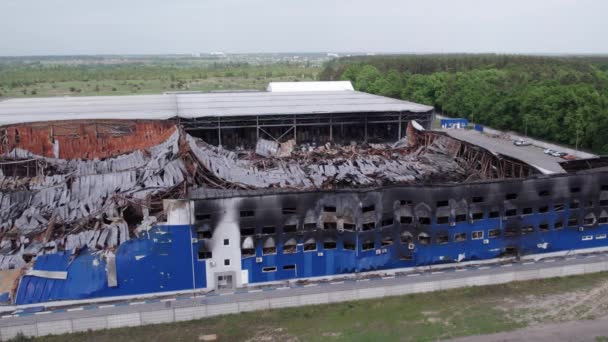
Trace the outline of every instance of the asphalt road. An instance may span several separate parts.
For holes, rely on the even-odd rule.
[[[171,308],[191,307],[208,304],[218,304],[302,295],[316,294],[349,290],[419,283],[435,280],[447,280],[456,279],[468,276],[495,275],[514,270],[536,270],[551,266],[581,265],[604,261],[608,261],[608,252],[586,255],[580,255],[547,259],[535,262],[531,261],[466,267],[452,268],[419,273],[400,274],[396,276],[376,277],[361,279],[346,279],[312,283],[305,285],[298,285],[292,284],[288,287],[281,285],[275,287],[238,289],[234,292],[218,293],[209,293],[205,295],[193,296],[180,296],[169,298],[145,300],[136,300],[94,305],[82,305],[45,311],[43,307],[36,307],[4,314],[0,319],[0,327],[62,320],[73,318],[81,318],[140,312],[156,311]]]
[[[559,164],[563,159],[558,157],[554,157],[543,153],[543,149],[535,146],[517,146],[510,140],[499,138],[493,138],[473,130],[463,129],[443,129],[444,132],[457,139],[478,145],[491,151],[497,153],[514,158],[552,173],[565,173],[565,171]]]

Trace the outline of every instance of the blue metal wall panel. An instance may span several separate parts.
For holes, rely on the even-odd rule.
[[[111,288],[107,286],[106,262],[103,253],[84,249],[70,262],[71,256],[68,252],[39,256],[34,265],[35,270],[68,271],[67,280],[50,279],[25,275],[22,279],[16,297],[16,304],[26,304],[50,301],[130,295],[158,292],[186,290],[194,288],[206,288],[205,263],[192,254],[192,226],[155,226],[149,231],[148,236],[130,240],[119,247],[116,253],[116,266],[118,286]],[[194,262],[194,282],[192,266]]]

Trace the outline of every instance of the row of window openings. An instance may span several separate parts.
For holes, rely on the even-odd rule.
[[[313,252],[318,250],[317,243],[316,241],[303,243],[303,252]],[[372,240],[364,240],[361,245],[361,250],[365,251],[375,249],[375,242]],[[297,252],[297,246],[294,244],[285,244],[283,247],[283,254],[292,254]],[[324,250],[332,250],[337,249],[337,242],[332,240],[326,241],[322,244]],[[380,247],[387,247],[393,245],[394,241],[392,237],[386,237],[380,241]],[[431,239],[429,235],[425,233],[421,233],[418,237],[419,242],[422,244],[429,244]],[[266,247],[262,249],[262,255],[271,255],[277,253],[277,247]],[[471,233],[471,240],[478,240],[484,238],[484,231],[475,231]],[[343,241],[343,250],[350,250],[354,251],[356,246],[354,242]],[[242,257],[248,257],[255,256],[255,249],[242,249]],[[413,238],[410,234],[405,236],[402,236],[400,240],[401,244],[409,244],[413,242]],[[457,233],[454,238],[455,241],[464,241],[468,238],[466,233]],[[500,236],[500,229],[495,229],[488,231],[488,237],[495,237]],[[441,235],[438,239],[443,244],[444,239]],[[447,242],[447,234],[445,237],[445,242]]]
[[[271,266],[269,267],[263,267],[261,271],[265,273],[272,272],[277,272],[277,266]],[[458,234],[455,234],[454,239],[457,242],[466,240],[466,233],[462,233]],[[472,232],[472,239],[483,239],[483,231],[478,231],[476,232]],[[296,270],[296,264],[291,264],[289,265],[285,265],[281,268],[284,270]],[[367,245],[364,243],[362,246],[364,251],[366,246],[368,250],[374,248],[372,243],[367,243]],[[447,243],[447,237],[438,237],[438,243]],[[605,234],[599,234],[594,237],[597,239],[606,239],[607,235]],[[583,236],[582,240],[592,240],[594,236]],[[489,233],[495,232],[494,237],[499,235],[500,231],[498,230],[490,230]],[[229,258],[224,261],[225,266],[229,266],[230,264]],[[408,257],[403,260],[411,260],[411,256]],[[420,240],[421,242],[424,240]]]
[[[240,214],[240,218],[255,217],[255,210],[241,210]],[[211,214],[206,214],[196,214],[196,221],[207,221],[211,219]],[[296,214],[296,208],[283,208],[283,214],[290,215]],[[324,212],[335,213],[338,209],[333,206],[326,206],[322,208]],[[435,205],[439,208],[449,206],[449,201],[437,201]],[[375,211],[375,206],[371,205],[362,208],[361,210],[363,213]],[[507,194],[504,199],[511,200],[517,198],[517,194]],[[478,203],[483,202],[483,197],[473,197],[472,203]],[[580,205],[576,199],[571,204],[570,208],[573,209],[578,208]],[[600,206],[608,206],[608,199],[604,199],[599,202]],[[549,195],[549,193],[541,191],[538,195],[544,197]],[[411,205],[411,201],[401,201],[402,205]],[[589,201],[586,207],[593,207],[593,201]],[[541,208],[546,208],[545,212],[549,210],[547,206],[539,208],[539,212],[543,212]],[[574,192],[579,192],[581,188],[573,188],[579,190]],[[526,209],[530,209],[530,213],[532,213],[531,207]]]
[[[504,233],[505,236],[513,236],[519,234],[524,235],[535,231],[534,225],[527,225],[520,229],[516,228],[505,228]],[[422,245],[430,244],[431,240],[430,236],[424,232],[418,235],[418,240]],[[296,245],[283,245],[283,254],[291,254],[297,252]],[[317,250],[317,242],[310,242],[303,245],[304,252],[313,251]],[[334,241],[325,241],[323,244],[323,249],[328,250],[336,249],[338,244]],[[453,242],[462,242],[467,240],[467,233],[455,233]],[[375,248],[375,243],[371,240],[366,240],[361,247],[362,250],[370,250]],[[473,231],[471,235],[472,240],[484,239],[484,231]],[[449,234],[442,234],[437,237],[436,242],[442,244],[449,242]],[[390,236],[381,240],[381,247],[389,246],[393,244],[393,240]],[[538,225],[539,232],[546,232],[550,231],[550,225],[547,223],[542,223]],[[500,229],[493,229],[488,231],[488,237],[493,238],[501,235]],[[263,255],[276,254],[276,247],[270,247],[268,248],[263,248]],[[343,242],[343,249],[348,250],[355,250],[355,243],[347,242]],[[568,227],[578,227],[578,218],[572,218],[568,220]],[[243,257],[255,255],[255,249],[243,249]],[[401,236],[401,243],[405,244],[413,242],[412,236]],[[559,230],[563,229],[564,225],[562,221],[558,221],[553,224],[554,230]],[[601,217],[597,222],[603,224],[608,223],[608,217]],[[594,219],[585,219],[583,224],[590,225],[594,223]]]
[[[266,226],[262,228],[262,235],[270,235],[276,233],[276,228],[273,226]],[[241,229],[241,236],[251,236],[255,235],[255,228],[251,227]],[[376,228],[376,222],[367,222],[362,224],[361,229],[363,231],[371,230]],[[333,230],[337,229],[337,222],[323,222],[323,229],[328,230]],[[454,216],[453,222],[457,223],[462,222],[466,222],[468,218],[466,213]],[[293,233],[297,231],[297,225],[287,225],[283,226],[283,233]],[[413,224],[414,218],[410,216],[400,216],[400,224]],[[436,220],[437,224],[448,224],[450,221],[450,216],[438,216]],[[418,217],[418,223],[422,225],[431,225],[431,217]],[[395,223],[392,217],[381,221],[380,226],[385,227],[391,226]],[[471,221],[479,220],[483,219],[483,212],[476,212],[471,214]],[[518,215],[517,209],[507,209],[505,212],[505,217],[512,217]],[[343,223],[343,230],[354,231],[357,226],[354,224]],[[317,223],[305,223],[303,229],[308,230],[317,229]],[[533,208],[523,208],[521,212],[523,216],[533,214]],[[496,211],[489,212],[488,218],[496,218],[500,217],[500,213]],[[546,213],[550,210],[548,206],[538,208],[538,213]],[[564,205],[555,205],[554,210],[559,212],[564,210]],[[575,209],[579,207],[577,204],[571,204],[570,209]],[[601,216],[600,220],[605,219]]]
[[[255,217],[255,210],[243,210],[239,212],[241,218]],[[281,212],[285,215],[291,215],[296,214],[297,211],[295,207],[284,207]],[[203,213],[201,214],[196,214],[196,220],[201,221],[211,220],[211,215]],[[338,209],[334,206],[323,206],[323,212],[335,213]],[[449,200],[436,201],[436,207],[445,207],[449,206]],[[362,212],[365,213],[375,211],[375,206],[373,205],[362,207]],[[517,199],[517,193],[505,194],[505,200],[512,200]],[[480,203],[484,202],[484,197],[479,196],[475,197],[472,197],[472,203]],[[547,191],[541,191],[538,193],[540,197],[547,197],[551,194]],[[412,201],[407,200],[403,200],[399,202],[402,205],[413,205]],[[600,200],[600,206],[608,206],[608,200]],[[576,193],[580,192],[580,188],[571,188],[571,193]],[[602,187],[602,191],[608,191],[608,185]],[[592,206],[592,202],[588,202],[588,206]]]

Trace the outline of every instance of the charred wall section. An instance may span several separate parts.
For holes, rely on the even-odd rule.
[[[323,192],[242,197],[238,205],[243,265],[265,276],[270,272],[288,272],[282,266],[307,267],[307,260],[320,256],[317,267],[333,268],[320,273],[300,271],[299,276],[314,276],[429,264],[494,257],[508,253],[525,254],[549,250],[580,248],[581,234],[591,234],[601,227],[608,227],[608,173],[589,174],[447,186],[399,186],[370,191]],[[201,250],[206,242],[221,226],[216,225],[222,212],[216,200],[197,200],[195,205]],[[476,243],[477,248],[467,247],[467,243]],[[314,256],[306,257],[306,252],[315,252]],[[297,259],[294,255],[303,255],[305,259]]]

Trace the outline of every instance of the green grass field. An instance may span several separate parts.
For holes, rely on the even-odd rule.
[[[217,334],[219,341],[323,341],[327,340],[358,341],[398,340],[403,341],[430,341],[453,337],[492,333],[524,327],[533,323],[552,322],[567,319],[584,319],[593,317],[585,316],[583,308],[585,304],[577,300],[577,306],[569,306],[569,297],[591,293],[608,282],[608,272],[588,275],[521,282],[493,286],[475,287],[412,295],[333,304],[235,314],[187,322],[110,330],[40,338],[35,341],[195,341],[203,334]],[[547,312],[559,305],[561,299],[567,312],[580,312],[575,316],[551,315]],[[539,303],[557,300],[557,304],[547,307]],[[594,303],[598,298],[590,298]]]

